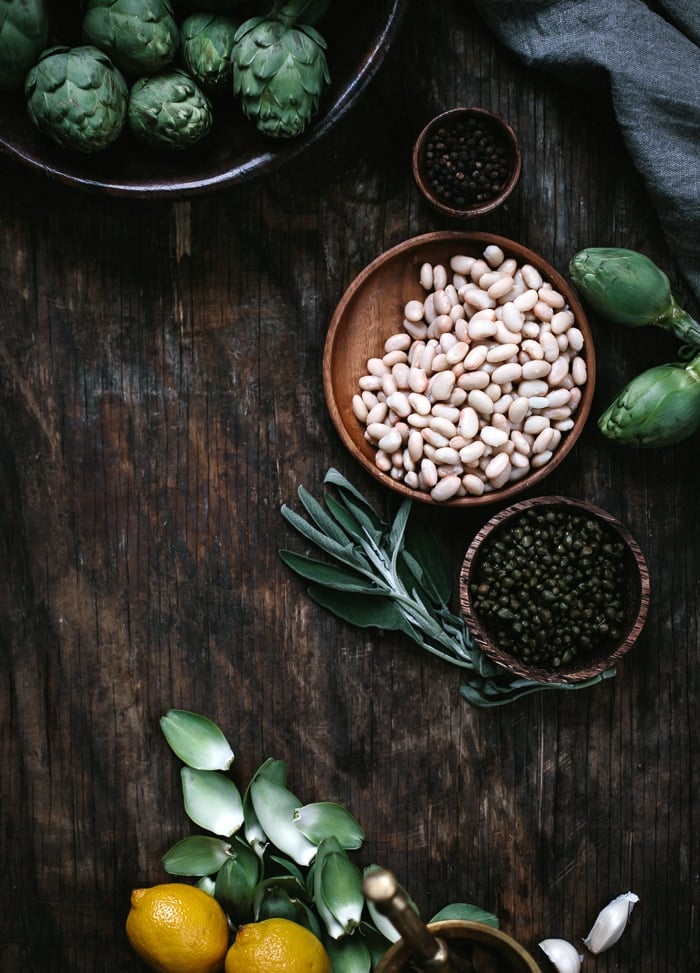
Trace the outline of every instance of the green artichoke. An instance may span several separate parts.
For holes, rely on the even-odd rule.
[[[598,421],[598,426],[607,437],[626,444],[651,447],[673,445],[693,434],[700,426],[700,354],[688,364],[670,363],[653,367],[635,377],[617,396]]]
[[[126,121],[128,89],[125,79],[105,53],[91,46],[73,48],[61,47],[47,48],[27,75],[25,86],[29,116],[40,131],[65,147],[85,153],[94,153],[107,147],[117,139]]]
[[[667,275],[642,253],[624,248],[588,248],[577,253],[570,262],[569,271],[572,281],[590,307],[608,320],[631,327],[654,325],[669,330],[682,340],[700,347],[700,325],[680,307],[673,296]]]
[[[205,90],[214,92],[230,87],[232,76],[232,68],[231,57],[234,44],[234,37],[240,22],[227,16],[211,13],[195,13],[187,17],[180,26],[180,47],[183,61],[188,71]]]
[[[44,0],[0,0],[0,90],[22,89],[28,70],[33,66],[48,40],[48,16]]]
[[[82,26],[83,39],[107,52],[114,62],[125,74],[140,75],[158,73],[172,62],[178,49],[179,33],[170,0],[88,0]]]
[[[213,119],[211,105],[208,99],[192,78],[182,70],[174,69],[157,75],[144,77],[136,81],[131,90],[128,107],[128,121],[130,129],[136,137],[153,146],[177,149],[186,149],[198,142],[209,132]]]
[[[234,95],[240,95],[243,112],[263,134],[275,137],[293,137],[301,134],[318,109],[322,92],[330,81],[325,54],[325,41],[313,26],[292,22],[297,7],[305,5],[305,0],[297,0],[296,4],[288,4],[267,16],[251,18],[243,23],[236,33],[233,54]]]

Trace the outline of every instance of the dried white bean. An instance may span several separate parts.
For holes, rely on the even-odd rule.
[[[448,420],[454,425],[458,423],[460,416],[460,409],[451,405],[442,403],[435,403],[432,407],[432,414],[433,416]]]
[[[421,461],[420,468],[423,479],[428,487],[434,487],[438,481],[437,469],[434,463],[429,458],[425,457]]]
[[[414,464],[418,464],[423,456],[423,438],[421,434],[418,430],[413,429],[410,433],[408,438],[407,445],[408,454]]]
[[[365,420],[368,427],[375,424],[384,424],[386,418],[388,414],[389,408],[388,404],[385,402],[379,402],[368,411]]]
[[[457,429],[454,423],[447,419],[439,416],[431,416],[429,423],[429,428],[443,436],[448,440],[457,435]]]
[[[523,282],[525,283],[528,288],[538,291],[542,286],[543,281],[539,272],[536,268],[529,264],[523,264],[520,270]]]
[[[448,500],[455,496],[461,487],[461,477],[455,474],[441,478],[431,491],[431,498],[436,501],[440,502]]]
[[[489,348],[486,358],[487,362],[494,364],[503,363],[516,356],[518,352],[518,345],[510,341],[510,343],[499,344]]]
[[[511,382],[518,382],[524,373],[523,368],[518,362],[508,362],[500,365],[493,371],[492,376],[493,381],[501,385]]]
[[[549,426],[550,422],[545,416],[532,415],[526,419],[523,425],[523,432],[536,436]]]
[[[523,327],[524,319],[522,312],[518,308],[511,300],[503,305],[502,312],[502,320],[504,324],[509,331],[520,333]]]
[[[469,353],[470,347],[468,343],[461,341],[457,341],[449,350],[446,354],[446,357],[450,365],[454,365],[458,362],[463,361],[468,353]]]
[[[504,274],[505,275],[499,275],[499,278],[488,287],[488,295],[493,299],[498,300],[508,294],[512,289],[514,282],[512,277]],[[481,281],[479,286],[483,286]]]
[[[358,383],[361,390],[371,391],[375,392],[382,389],[382,382],[381,377],[373,375],[365,375],[360,378]]]
[[[480,279],[483,274],[488,272],[491,269],[485,259],[476,259],[470,268],[469,275],[474,283],[478,284]]]
[[[478,413],[485,415],[492,415],[494,402],[483,390],[478,389],[474,389],[469,392],[468,401],[470,406]]]
[[[547,396],[531,396],[529,400],[530,404],[530,408],[533,410],[546,409],[549,404]]]
[[[551,308],[556,309],[563,308],[566,302],[564,297],[549,285],[545,284],[540,288],[538,290],[538,296],[539,300],[549,305]]]
[[[543,360],[533,360],[522,365],[522,376],[524,380],[542,379],[547,377],[551,370],[551,364]]]
[[[492,267],[497,267],[504,262],[505,256],[501,248],[495,244],[491,244],[486,247],[483,252],[484,260]]]
[[[359,393],[352,396],[352,408],[354,416],[362,423],[366,423],[367,419],[369,413],[367,407]]]
[[[454,466],[459,464],[459,455],[458,451],[448,445],[446,446],[436,448],[436,459],[437,464]]]
[[[400,332],[390,336],[385,342],[384,347],[385,354],[395,351],[399,351],[408,352],[412,344],[410,336],[408,334]]]
[[[391,457],[379,448],[375,454],[375,464],[377,468],[384,472],[388,472],[392,467]]]
[[[381,378],[381,388],[385,395],[387,397],[393,394],[397,391],[396,383],[391,373],[386,373]]]
[[[570,402],[571,394],[569,390],[565,389],[556,389],[549,392],[547,396],[547,407],[554,407],[554,408],[566,405]]]
[[[387,397],[386,403],[396,414],[402,418],[406,418],[410,415],[412,408],[407,395],[400,391],[396,391]]]
[[[419,278],[421,286],[427,291],[433,290],[433,266],[428,262],[422,264],[420,271]]]
[[[532,453],[535,455],[542,453],[547,450],[549,450],[554,437],[554,430],[549,427],[544,429],[536,437],[532,447]]]
[[[567,335],[569,348],[570,347],[573,351],[578,352],[582,350],[584,345],[584,337],[582,332],[577,328],[572,326],[568,331]]]
[[[524,396],[517,396],[508,408],[508,419],[513,425],[517,425],[524,420],[530,408],[530,403],[528,398]]]
[[[537,340],[530,338],[522,342],[520,350],[532,360],[545,360],[544,350],[542,344]]]
[[[471,268],[476,261],[474,257],[466,255],[458,254],[452,257],[450,261],[450,268],[456,273],[465,276],[470,273]]]
[[[379,449],[388,454],[391,454],[397,450],[402,446],[402,437],[400,432],[396,429],[392,429],[378,440]]]
[[[477,435],[479,427],[479,417],[475,409],[471,406],[467,406],[461,410],[458,426],[458,431],[465,439],[470,440]]]
[[[428,396],[433,401],[443,401],[449,399],[451,393],[455,383],[455,375],[450,371],[443,371],[435,375],[430,381],[428,389]]]
[[[522,335],[524,339],[537,339],[540,334],[540,324],[532,320],[525,320],[522,330]]]
[[[529,469],[530,463],[528,456],[516,449],[510,454],[511,466],[516,468],[525,469]]]
[[[553,454],[551,450],[545,450],[532,458],[531,462],[531,466],[536,469],[545,466],[552,458]]]
[[[445,315],[449,316],[449,312],[452,305],[444,290],[445,289],[433,290],[433,305],[436,315],[436,316]]]
[[[511,433],[510,438],[514,445],[516,451],[525,456],[529,456],[532,449],[532,444],[529,438],[517,429],[514,429]]]
[[[423,320],[424,312],[424,302],[417,300],[411,300],[405,305],[404,312],[404,316],[410,323],[417,323]]]
[[[461,462],[468,466],[481,458],[485,451],[486,447],[484,442],[477,440],[464,446],[459,451],[459,457]]]
[[[419,489],[420,482],[419,477],[416,472],[410,471],[405,474],[404,481],[405,485],[413,489]]]
[[[433,287],[436,291],[444,289],[447,283],[447,272],[445,267],[440,264],[433,265]]]
[[[473,389],[486,389],[490,383],[490,376],[485,370],[479,370],[478,371],[466,372],[457,379],[458,386],[463,389],[469,391]]]
[[[492,309],[496,307],[496,301],[490,297],[487,292],[481,290],[477,287],[471,289],[467,288],[462,292],[464,304],[469,306],[478,310],[485,309]]]
[[[574,321],[574,317],[569,309],[559,311],[552,316],[551,321],[551,329],[553,334],[557,335],[562,334],[568,330],[572,325]]]
[[[517,387],[518,395],[527,397],[538,396],[542,396],[546,395],[549,389],[547,382],[536,379],[521,381]]]
[[[510,459],[506,453],[498,453],[489,461],[484,470],[485,476],[490,480],[499,477],[506,469],[510,467]]]
[[[553,360],[549,377],[549,384],[553,387],[559,386],[564,379],[569,373],[569,362],[565,357],[561,356]]]
[[[408,417],[407,422],[410,427],[416,429],[421,429],[429,427],[429,415],[421,415],[414,412]]]
[[[407,390],[410,388],[409,381],[409,374],[410,370],[408,365],[404,362],[397,362],[392,368],[392,376],[398,389],[403,390]]]
[[[503,446],[509,439],[508,433],[491,425],[484,425],[480,431],[480,438],[488,445],[495,447]]]
[[[404,319],[404,328],[409,335],[416,340],[422,340],[427,337],[428,329],[427,325],[421,321],[416,323],[408,321],[408,319]]]
[[[573,359],[571,366],[571,373],[575,384],[579,386],[585,384],[587,377],[587,368],[585,360],[582,357],[578,356]]]
[[[538,300],[537,291],[533,289],[529,289],[516,297],[512,302],[519,311],[524,312],[531,311],[535,306]]]
[[[430,426],[422,430],[422,435],[424,442],[436,449],[447,446],[450,440]]]
[[[484,482],[482,478],[473,473],[468,473],[462,477],[462,483],[467,493],[468,494],[474,496],[482,496],[484,492]]]

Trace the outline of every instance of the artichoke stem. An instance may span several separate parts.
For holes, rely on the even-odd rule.
[[[684,342],[700,349],[700,324],[687,312],[682,308],[672,295],[670,308],[656,320],[657,325],[668,330]]]

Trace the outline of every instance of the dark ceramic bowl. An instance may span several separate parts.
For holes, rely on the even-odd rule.
[[[3,93],[0,103],[0,150],[28,167],[66,184],[113,195],[135,197],[187,197],[243,183],[288,165],[329,131],[349,111],[375,75],[396,36],[409,0],[378,0],[356,17],[348,17],[346,7],[333,3],[317,28],[327,42],[327,57],[332,80],[322,99],[319,112],[301,136],[293,139],[275,139],[262,136],[243,115],[233,98],[214,104],[215,121],[211,132],[201,143],[183,152],[170,153],[147,148],[125,131],[111,148],[89,156],[65,150],[37,131],[29,119],[22,92]],[[52,43],[80,44],[80,5],[48,0]]]
[[[442,214],[455,218],[473,218],[490,212],[502,204],[512,193],[520,177],[522,160],[519,142],[511,126],[498,115],[486,109],[474,107],[458,107],[437,115],[422,130],[414,146],[412,164],[415,182],[429,203]],[[486,177],[487,168],[492,165],[496,154],[499,159],[498,174]]]
[[[648,570],[643,554],[628,529],[610,514],[590,503],[561,496],[543,496],[522,501],[502,510],[489,520],[474,538],[464,558],[460,576],[460,602],[467,623],[477,643],[490,658],[516,675],[546,683],[576,683],[596,676],[614,667],[636,642],[644,626],[648,611],[650,589]],[[588,652],[579,654],[568,664],[556,669],[528,664],[518,657],[505,650],[494,641],[489,625],[475,608],[472,589],[479,580],[479,567],[484,545],[504,530],[514,525],[524,512],[534,508],[542,510],[572,509],[599,520],[609,532],[623,542],[624,552],[621,567],[625,619],[621,626],[623,634],[617,639],[602,637]]]

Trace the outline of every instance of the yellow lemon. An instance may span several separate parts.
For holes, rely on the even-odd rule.
[[[158,973],[218,973],[222,970],[229,943],[228,925],[225,913],[216,900],[197,887],[179,883],[167,883],[144,889],[133,889],[131,896],[131,908],[126,921],[126,935],[132,947],[145,963]]]
[[[239,927],[236,937],[226,956],[225,973],[333,973],[329,957],[320,941],[306,928],[287,919],[271,918],[260,922],[246,924]]]

